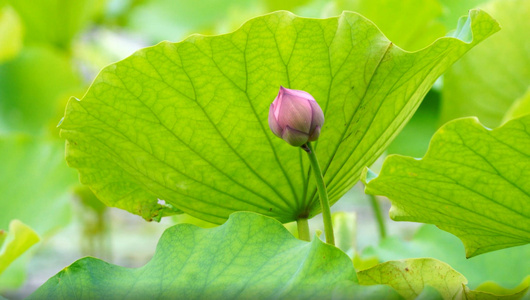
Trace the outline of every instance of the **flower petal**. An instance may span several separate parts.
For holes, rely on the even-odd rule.
[[[324,123],[325,119],[324,118],[324,114],[321,108],[316,101],[311,101],[308,103],[310,103],[312,110],[312,119],[309,133],[312,135],[313,132],[317,126],[321,128]]]
[[[299,131],[287,126],[283,132],[282,137],[283,141],[284,140],[291,145],[297,147],[301,146],[307,142],[309,137],[309,135],[305,133]]]
[[[282,136],[282,130],[276,119],[274,115],[274,107],[275,109],[274,101],[270,106],[268,120],[269,126],[272,132],[277,136],[281,138]]]
[[[278,122],[280,127],[284,128],[288,126],[299,131],[309,134],[311,125],[312,115],[312,110],[308,100],[304,98],[297,97],[290,94],[284,93],[281,98],[279,104],[280,105],[278,117]]]
[[[273,111],[274,115],[275,118],[278,119],[278,117],[281,105],[281,99],[286,89],[282,86],[280,86],[280,89],[277,96],[274,100],[272,104],[274,105]]]
[[[314,141],[318,139],[321,131],[321,126],[316,126],[309,138],[308,141]]]
[[[282,87],[280,87],[280,91],[284,94],[285,94],[301,98],[304,98],[308,100],[315,101],[316,101],[312,95],[302,90],[289,89]]]

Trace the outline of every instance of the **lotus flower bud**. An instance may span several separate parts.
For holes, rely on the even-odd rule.
[[[322,110],[313,97],[305,91],[288,89],[280,86],[280,91],[270,107],[268,119],[270,128],[275,135],[281,138],[291,145],[296,147],[304,145],[308,142],[317,140],[320,134],[321,128],[324,122],[324,115]]]

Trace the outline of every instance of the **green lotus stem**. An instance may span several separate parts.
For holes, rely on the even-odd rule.
[[[386,229],[384,221],[380,207],[379,203],[376,197],[373,195],[368,194],[372,208],[373,211],[377,220],[380,236],[381,240],[382,239],[386,237]]]
[[[309,241],[310,241],[310,232],[307,218],[301,218],[297,220],[298,236],[300,240]]]
[[[324,226],[326,241],[328,244],[335,245],[332,223],[329,201],[327,192],[321,170],[320,166],[317,159],[316,154],[311,144],[309,142],[302,146],[302,147],[308,154],[310,161],[316,180],[317,188],[319,192],[320,198],[321,207],[323,218]]]

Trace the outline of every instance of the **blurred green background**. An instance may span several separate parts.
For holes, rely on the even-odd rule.
[[[189,222],[202,226],[210,225],[184,215],[164,220],[160,223],[148,223],[137,216],[106,207],[98,201],[88,188],[79,185],[76,171],[67,167],[64,158],[64,144],[56,127],[62,117],[67,100],[71,97],[81,98],[101,68],[126,57],[141,48],[166,40],[177,42],[192,34],[220,34],[232,31],[250,18],[277,10],[288,10],[305,17],[328,17],[338,15],[344,10],[359,12],[373,21],[394,44],[408,51],[419,50],[457,27],[458,18],[472,8],[481,7],[499,21],[503,29],[468,53],[438,80],[411,121],[388,149],[387,154],[396,153],[420,157],[426,152],[430,138],[439,126],[453,118],[476,115],[484,125],[491,127],[499,126],[510,107],[530,97],[530,0],[334,0],[200,0],[0,0],[0,229],[7,230],[11,220],[18,219],[35,230],[43,239],[0,275],[0,295],[15,299],[26,297],[51,276],[82,256],[92,255],[123,266],[134,267],[143,265],[153,255],[157,240],[165,228],[179,222]],[[387,216],[389,202],[385,199],[376,199],[382,206],[388,237],[384,238],[380,235],[369,198],[362,191],[362,186],[358,185],[333,207],[333,211],[344,211],[348,214],[336,216],[342,248],[355,258],[358,267],[374,261],[412,257],[435,257],[447,262],[467,277],[472,288],[487,280],[493,280],[507,288],[514,288],[530,270],[517,265],[517,257],[528,257],[530,247],[507,249],[465,260],[463,247],[458,239],[434,227],[424,226],[416,234],[419,224],[391,222]],[[317,230],[321,223],[317,218],[310,223],[313,230]],[[357,226],[349,225],[343,220],[353,220]]]

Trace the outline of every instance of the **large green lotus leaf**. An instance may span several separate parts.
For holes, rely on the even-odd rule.
[[[443,13],[442,6],[438,0],[409,0],[405,1],[387,0],[335,0],[333,1],[320,1],[326,4],[327,14],[338,14],[344,10],[349,10],[357,12],[366,17],[376,24],[387,37],[396,45],[404,49],[411,50],[416,50],[427,46],[439,37],[446,33],[446,27],[438,20]],[[450,24],[448,28],[454,28],[456,20]]]
[[[530,12],[530,1],[524,0],[505,1],[500,0],[485,4],[484,9],[499,21],[502,27],[501,32],[468,53],[445,74],[444,80],[441,117],[443,122],[459,117],[470,116],[477,116],[486,126],[495,127],[499,125],[505,113],[512,103],[526,92],[530,85],[530,23],[528,19]]]
[[[514,291],[504,291],[494,290],[500,294],[476,290],[471,290],[466,286],[467,280],[464,276],[453,269],[447,264],[441,261],[430,258],[420,258],[386,262],[365,270],[361,271],[357,273],[359,283],[363,285],[378,285],[383,284],[388,285],[395,289],[400,295],[406,299],[433,299],[433,297],[449,300],[456,299],[521,299],[528,290],[528,283],[526,282]],[[438,293],[431,293],[433,292],[423,293],[427,288],[432,288]]]
[[[0,274],[17,258],[40,240],[38,234],[26,225],[18,220],[14,220],[10,222],[8,234],[4,238],[0,237],[4,243],[0,242]]]
[[[516,288],[530,272],[530,245],[509,248],[487,253],[467,259],[464,254],[465,250],[460,240],[455,236],[439,229],[432,225],[423,225],[409,242],[394,236],[386,237],[376,246],[363,249],[362,258],[370,258],[377,257],[381,262],[410,258],[431,257],[445,262],[467,278],[469,287],[473,289],[478,288],[483,282],[494,282],[506,288]]]
[[[317,148],[317,155],[323,167],[331,203],[335,202],[358,181],[363,166],[371,164],[382,152],[411,116],[434,81],[446,68],[477,43],[497,30],[499,25],[481,10],[470,11],[469,21],[460,30],[467,32],[466,39],[443,37],[422,51],[411,53],[393,46],[371,22],[356,13],[345,13],[339,17],[327,19],[310,19],[298,17],[286,12],[278,12],[251,20],[234,33],[211,37],[195,35],[180,43],[164,42],[156,46],[143,49],[126,59],[103,69],[81,101],[73,99],[68,103],[64,120],[60,126],[62,136],[67,139],[66,157],[69,164],[80,171],[82,182],[90,186],[100,200],[111,206],[117,206],[151,220],[154,206],[161,199],[191,215],[215,223],[222,223],[233,211],[255,211],[286,222],[318,214],[320,206],[308,160],[303,150],[294,148],[272,134],[267,125],[268,110],[281,85],[289,88],[306,90],[315,97],[325,112],[326,120]]]
[[[368,174],[366,192],[387,196],[392,202],[390,213],[392,219],[400,221],[411,221],[435,224],[442,229],[457,235],[464,243],[467,257],[495,250],[530,243],[530,235],[530,175],[530,115],[511,121],[499,128],[492,130],[483,127],[476,118],[459,119],[448,123],[438,130],[431,141],[429,149],[424,158],[420,160],[408,157],[396,156],[388,156],[378,177]]]
[[[135,269],[125,268],[109,264],[94,258],[84,258],[67,267],[50,279],[28,299],[243,299],[320,299],[329,297],[337,284],[355,285],[356,277],[352,262],[349,257],[338,249],[321,241],[317,238],[310,242],[301,241],[295,238],[276,220],[254,213],[240,212],[232,215],[224,225],[214,228],[205,229],[187,224],[180,224],[167,229],[161,238],[154,256],[145,266]],[[364,290],[359,287],[358,294]]]

